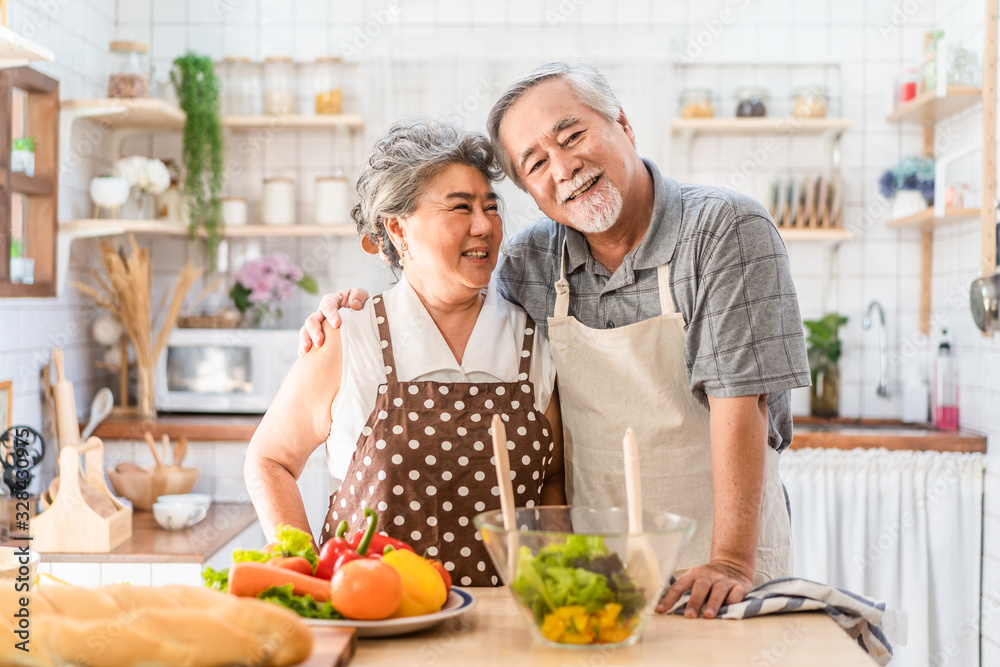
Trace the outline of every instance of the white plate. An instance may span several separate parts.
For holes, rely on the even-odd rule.
[[[356,627],[358,637],[383,637],[407,634],[430,628],[447,619],[463,614],[475,606],[477,600],[470,592],[453,586],[446,603],[439,612],[419,616],[371,621],[303,619],[306,625],[334,627]]]

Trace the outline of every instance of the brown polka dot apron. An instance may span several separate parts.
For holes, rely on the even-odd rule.
[[[364,508],[371,507],[379,512],[379,532],[409,543],[418,553],[442,560],[456,584],[466,586],[498,585],[499,580],[472,519],[477,513],[500,508],[492,450],[492,415],[500,414],[505,423],[515,501],[520,508],[538,505],[546,468],[552,457],[553,445],[550,425],[543,413],[534,409],[534,387],[528,375],[535,329],[530,317],[526,320],[517,382],[480,383],[398,382],[393,348],[383,299],[379,295],[373,299],[387,381],[379,386],[376,404],[360,436],[345,479],[332,497],[319,543],[328,539],[341,519],[349,520],[351,534],[362,525]]]

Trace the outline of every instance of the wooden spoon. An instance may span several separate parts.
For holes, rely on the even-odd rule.
[[[661,581],[659,564],[647,537],[643,535],[642,496],[637,440],[632,429],[628,427],[623,442],[623,451],[628,519],[630,537],[627,543],[627,571],[640,589],[658,591]]]
[[[510,475],[510,466],[505,427],[500,415],[494,415],[491,424],[493,432],[492,436],[495,461],[504,529],[508,532],[508,552],[507,557],[508,573],[508,583],[512,583],[516,576],[517,568],[518,538],[515,511],[515,503]]]
[[[186,436],[182,435],[175,446],[173,453],[173,465],[177,467],[181,467],[182,462],[186,455],[188,447],[188,442]]]
[[[163,468],[164,466],[157,451],[156,443],[152,435],[148,430],[144,434],[145,440],[149,447],[155,461],[157,468]]]
[[[169,437],[165,432],[161,437],[163,452],[162,460],[166,461],[171,459],[170,452],[170,442]]]

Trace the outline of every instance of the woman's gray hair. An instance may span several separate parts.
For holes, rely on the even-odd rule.
[[[356,187],[359,201],[350,212],[360,234],[365,235],[385,255],[394,271],[402,267],[400,256],[385,228],[386,218],[405,217],[416,211],[419,199],[434,177],[450,165],[459,164],[476,168],[491,182],[497,182],[502,176],[493,146],[483,133],[466,130],[439,119],[408,119],[393,124],[385,135],[378,139],[362,163]]]
[[[501,146],[499,129],[505,114],[525,93],[535,86],[549,79],[558,78],[566,81],[573,91],[578,101],[595,111],[610,123],[617,123],[622,107],[606,79],[594,65],[581,61],[569,63],[552,61],[541,65],[511,84],[491,109],[487,122],[488,131],[495,148],[498,161],[505,174],[520,188],[525,189],[517,174],[512,160]]]

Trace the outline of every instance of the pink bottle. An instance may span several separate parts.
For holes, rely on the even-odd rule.
[[[935,377],[933,401],[933,410],[935,427],[942,430],[957,430],[959,425],[959,410],[958,361],[952,352],[951,345],[944,337],[939,346],[938,353],[935,359]],[[946,336],[947,330],[942,330],[942,337]]]

